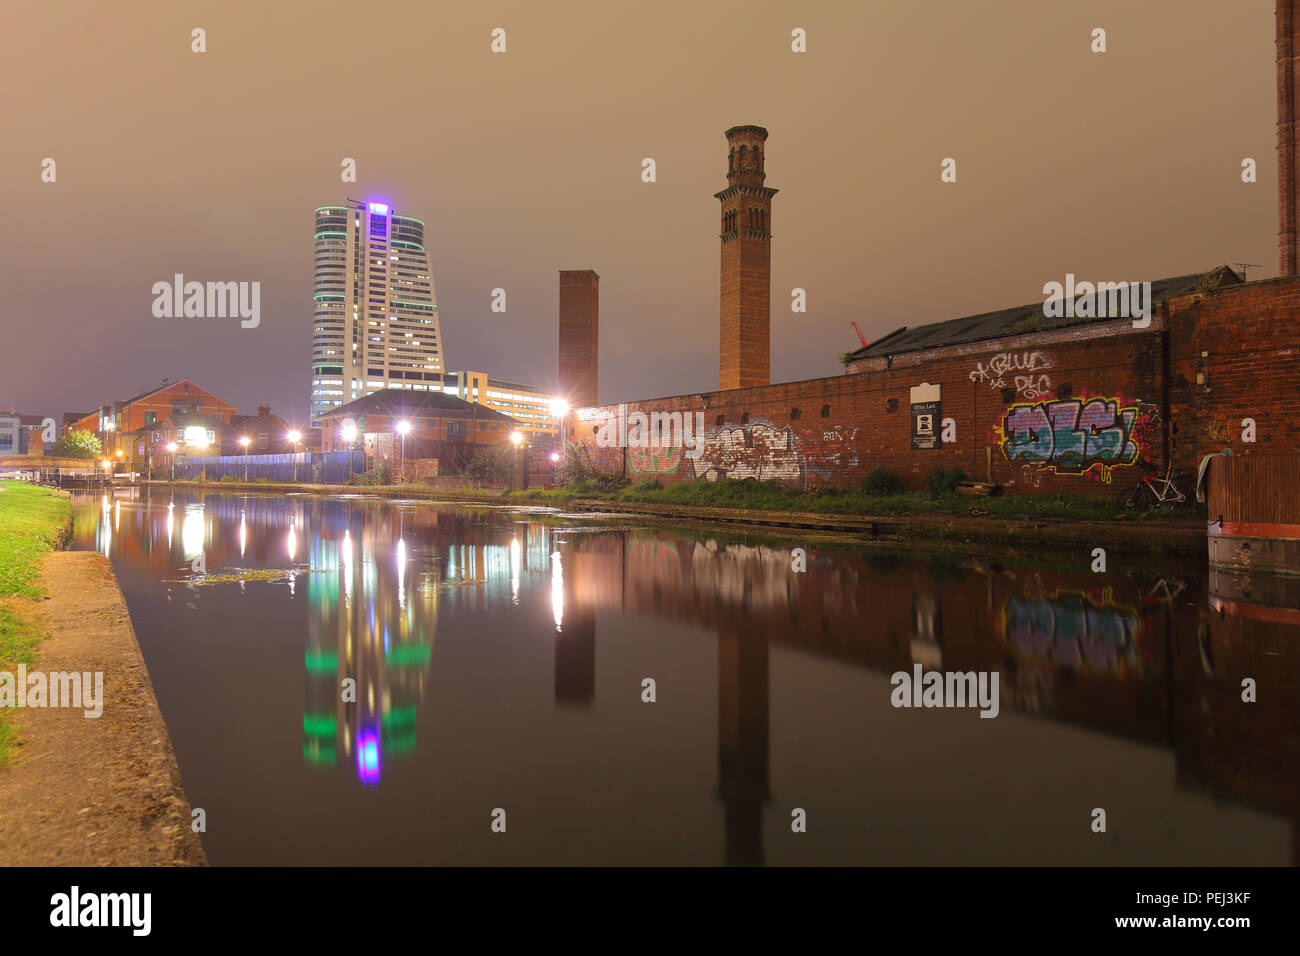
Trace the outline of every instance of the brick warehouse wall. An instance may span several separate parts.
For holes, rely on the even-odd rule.
[[[1135,485],[1144,467],[1162,471],[1169,460],[1188,476],[1180,487],[1187,494],[1200,456],[1229,445],[1238,453],[1300,451],[1300,363],[1295,362],[1300,343],[1300,279],[1278,279],[1178,299],[1161,306],[1149,329],[1135,330],[1126,319],[856,362],[840,377],[680,396],[575,411],[569,437],[585,445],[600,467],[635,478],[654,475],[665,482],[752,476],[802,488],[832,485],[855,487],[875,467],[885,466],[917,488],[931,470],[941,465],[959,468],[972,478],[999,482],[1010,492],[1067,492],[1111,497]],[[630,416],[634,413],[702,413],[706,438],[701,455],[693,461],[679,448],[608,448],[598,446],[597,423],[606,416]],[[941,386],[940,417],[956,423],[955,441],[913,451],[910,412],[911,387],[925,383]],[[1260,439],[1252,446],[1240,442],[1242,417],[1255,417]],[[1196,385],[1198,368],[1208,362],[1209,390]]]
[[[1211,295],[1186,296],[1169,302],[1171,351],[1170,382],[1171,414],[1180,431],[1203,455],[1229,446],[1237,454],[1263,453],[1275,454],[1300,452],[1300,278],[1278,278],[1226,289]],[[1252,445],[1242,441],[1242,419],[1253,418],[1256,424],[1256,440]]]

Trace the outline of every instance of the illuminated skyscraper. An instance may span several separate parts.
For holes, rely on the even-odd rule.
[[[347,205],[320,207],[315,212],[315,272],[311,393],[310,403],[313,426],[328,409],[385,388],[442,389],[443,359],[435,292],[424,241],[424,223],[417,218],[394,215],[386,202],[351,203]]]

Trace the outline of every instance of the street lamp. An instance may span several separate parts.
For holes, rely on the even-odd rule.
[[[411,430],[411,424],[408,420],[398,421],[396,428],[401,437],[401,451],[400,464],[399,483],[404,480],[404,449],[405,437]]]
[[[166,445],[171,462],[171,480],[175,481],[175,453],[178,447],[174,441]]]
[[[515,450],[521,445],[524,436],[521,431],[515,430],[510,434],[509,438],[512,444],[511,463],[510,490],[514,490],[515,462]],[[525,456],[525,466],[526,464],[526,454]],[[526,473],[525,475],[525,485],[526,483]]]
[[[301,439],[301,431],[294,429],[287,433],[287,439],[293,444],[295,457],[299,452],[299,443]],[[298,482],[298,462],[296,456],[293,465],[293,481]]]
[[[553,417],[557,419],[556,428],[556,442],[554,446],[555,452],[552,456],[552,462],[558,462],[558,453],[564,446],[564,418],[570,409],[569,403],[563,397],[553,397],[549,403],[550,410]]]
[[[240,437],[239,442],[244,449],[245,463],[245,472],[244,477],[246,484],[248,480],[248,453],[251,442],[251,438],[246,435]]]

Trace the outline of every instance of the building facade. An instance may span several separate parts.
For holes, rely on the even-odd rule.
[[[422,461],[428,464],[424,470],[403,469],[410,480],[443,473],[457,473],[486,446],[512,446],[511,434],[520,430],[517,421],[480,403],[468,402],[440,391],[417,391],[405,389],[384,389],[326,412],[322,417],[321,444],[323,452],[364,450],[368,462],[411,465]]]
[[[378,390],[393,387],[428,388],[441,382],[443,355],[434,285],[424,241],[424,222],[413,217],[395,215],[386,202],[350,203],[346,205],[319,207],[315,212],[315,275],[310,410],[312,425],[318,425],[324,412]]]
[[[1233,455],[1296,455],[1300,448],[1300,285],[1294,265],[1297,158],[1290,115],[1295,19],[1292,0],[1279,0],[1279,88],[1282,176],[1279,203],[1283,277],[1250,283],[1228,266],[1168,279],[1124,284],[1126,304],[1140,288],[1141,314],[1113,310],[1115,290],[1065,293],[1046,302],[899,330],[844,357],[845,375],[768,385],[765,311],[768,259],[763,251],[727,253],[728,235],[767,248],[759,128],[733,128],[723,217],[721,389],[573,410],[564,432],[596,466],[631,478],[654,477],[667,482],[732,478],[773,480],[794,488],[857,487],[874,469],[886,468],[912,487],[925,487],[930,473],[942,468],[1016,492],[1071,493],[1126,500],[1145,477],[1169,478],[1186,499],[1194,498],[1198,467],[1204,456],[1230,450]],[[738,196],[755,203],[733,216],[725,203]]]

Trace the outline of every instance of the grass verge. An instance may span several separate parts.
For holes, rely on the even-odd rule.
[[[44,625],[32,602],[44,599],[45,592],[40,580],[41,560],[47,552],[59,546],[70,521],[70,499],[49,489],[13,482],[0,482],[0,671],[13,671],[18,664],[34,664],[36,647],[45,636]],[[0,711],[0,767],[9,760],[15,741],[15,732],[5,708]]]
[[[1128,510],[1114,500],[1065,494],[1047,495],[1027,494],[990,498],[955,494],[933,495],[926,491],[910,491],[887,495],[871,495],[861,491],[830,488],[807,492],[788,489],[774,482],[729,479],[714,482],[696,481],[657,488],[651,483],[634,484],[618,491],[603,491],[595,486],[517,491],[507,496],[512,501],[560,504],[578,498],[691,506],[814,513],[875,515],[942,514],[965,515],[972,507],[986,509],[991,516],[1007,518],[1051,518],[1108,522],[1121,514],[1128,518],[1193,518],[1204,514],[1204,506],[1144,512]]]

